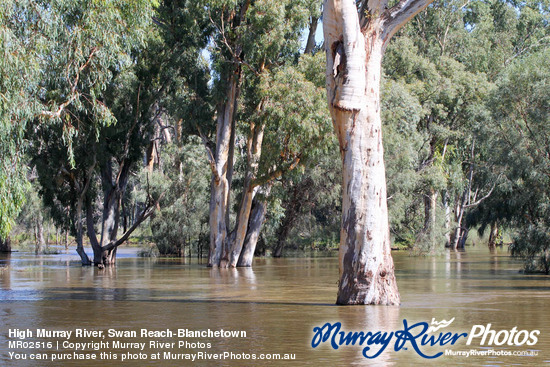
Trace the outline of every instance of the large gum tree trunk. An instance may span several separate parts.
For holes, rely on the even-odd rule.
[[[365,1],[358,4],[353,0],[325,0],[323,20],[327,60],[327,95],[334,126],[339,142],[343,165],[343,188],[342,221],[339,254],[340,276],[337,303],[342,305],[365,304],[399,305],[400,301],[391,253],[387,207],[385,169],[383,155],[380,106],[380,86],[382,57],[388,41],[395,32],[414,15],[428,5],[430,1],[411,1],[403,0],[389,10],[387,1]]]
[[[258,170],[259,162],[260,161],[264,130],[264,125],[258,126],[251,122],[251,128],[247,144],[247,169],[240,208],[237,222],[235,240],[232,242],[229,266],[236,267],[242,252],[243,246],[249,227],[249,223],[253,201],[259,187],[255,185],[255,181]]]
[[[227,245],[228,230],[227,215],[229,209],[230,177],[230,150],[233,131],[233,121],[236,104],[239,77],[239,73],[236,72],[231,75],[227,86],[225,102],[218,106],[217,126],[216,137],[216,148],[213,157],[210,157],[212,172],[210,212],[210,248],[208,266],[215,266],[226,267],[229,260],[229,255]]]

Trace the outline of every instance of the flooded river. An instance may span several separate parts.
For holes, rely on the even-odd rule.
[[[486,366],[550,364],[550,277],[542,275],[524,275],[517,272],[522,265],[509,257],[505,250],[492,254],[484,247],[457,253],[451,251],[440,257],[411,257],[406,253],[395,253],[396,273],[402,300],[401,307],[335,307],[338,272],[337,258],[309,258],[257,259],[253,269],[212,270],[194,261],[138,258],[134,251],[121,249],[116,268],[102,270],[79,266],[75,256],[16,253],[0,259],[0,313],[0,365],[31,366],[181,365],[242,366],[282,365],[290,366],[395,365],[482,365]],[[159,330],[217,330],[246,331],[246,337],[185,339],[196,344],[172,349],[174,353],[203,351],[241,353],[295,355],[296,360],[274,362],[270,360],[203,360],[199,362],[158,360],[122,362],[111,360],[53,362],[28,359],[30,352],[52,352],[42,346],[35,350],[8,348],[9,329],[52,330],[122,331]],[[371,360],[362,357],[362,346],[342,346],[336,351],[326,343],[312,349],[313,327],[340,321],[344,331],[394,331],[403,329],[403,318],[412,323],[453,319],[453,324],[440,331],[469,334],[473,326],[491,324],[492,330],[540,330],[536,346],[482,346],[478,337],[469,347],[464,337],[452,346],[422,347],[422,351],[431,355],[447,350],[536,351],[539,356],[442,356],[433,360],[422,359],[410,346],[395,352],[393,341],[380,356]],[[87,348],[86,353],[124,354],[125,349],[118,349],[111,343],[116,339],[121,342],[146,343],[143,352],[149,354],[163,350],[150,346],[149,341],[172,342],[179,340],[175,337],[132,337],[104,338],[112,344],[100,351]],[[27,359],[15,361],[8,353],[27,353]],[[60,341],[64,338],[35,338],[31,340]],[[70,341],[88,341],[94,338],[74,338]],[[373,344],[372,351],[381,349]]]

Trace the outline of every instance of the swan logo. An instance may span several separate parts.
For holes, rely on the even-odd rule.
[[[438,331],[438,330],[449,326],[455,319],[454,316],[451,320],[447,321],[448,320],[443,320],[439,322],[438,322],[434,320],[436,319],[432,318],[431,327],[430,325],[427,331],[429,333]]]

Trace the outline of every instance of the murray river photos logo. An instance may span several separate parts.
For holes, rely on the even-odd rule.
[[[454,345],[458,342],[464,340],[469,347],[474,342],[481,346],[533,346],[538,342],[539,330],[518,330],[516,326],[510,330],[493,330],[491,324],[473,326],[469,333],[460,333],[446,332],[441,330],[451,325],[454,319],[437,321],[433,318],[431,324],[422,321],[411,325],[407,320],[403,318],[403,329],[394,331],[344,331],[340,322],[326,323],[322,326],[313,328],[313,337],[311,343],[312,348],[316,348],[322,344],[327,344],[336,350],[343,346],[357,346],[362,347],[362,354],[365,358],[372,359],[377,357],[385,351],[389,346],[393,346],[393,351],[397,351],[412,349],[421,357],[429,359],[437,358],[443,355],[443,350],[432,354],[426,352],[427,347],[439,347]]]

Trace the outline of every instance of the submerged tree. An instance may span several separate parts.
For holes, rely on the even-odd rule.
[[[525,270],[550,273],[550,189],[550,69],[548,61],[550,51],[547,49],[517,60],[511,64],[498,80],[498,88],[492,96],[491,105],[494,119],[493,123],[498,139],[495,145],[495,155],[499,162],[505,169],[505,179],[499,190],[500,202],[488,202],[485,209],[499,215],[488,219],[492,222],[499,221],[507,224],[516,230],[511,248],[511,254],[525,259]]]
[[[28,129],[34,155],[38,169],[45,203],[51,207],[53,212],[70,216],[79,254],[83,264],[90,264],[89,259],[83,248],[84,210],[86,211],[86,230],[94,251],[94,263],[102,265],[114,262],[116,247],[126,240],[131,229],[117,239],[119,206],[126,184],[132,163],[142,158],[134,142],[143,139],[144,131],[137,123],[148,119],[142,110],[146,93],[141,92],[140,81],[129,71],[135,64],[131,54],[144,45],[152,14],[151,1],[99,3],[81,1],[61,2],[50,4],[27,4],[26,12],[37,12],[38,32],[47,40],[46,47],[40,50],[41,74],[34,96],[41,107],[35,118],[36,123]],[[104,198],[101,238],[97,240],[94,226],[93,205],[97,197],[94,187],[96,169],[100,171]],[[113,165],[119,169],[113,173]]]
[[[215,149],[203,135],[212,173],[210,212],[210,251],[208,265],[221,267],[250,266],[256,243],[265,212],[265,199],[271,188],[272,183],[285,172],[298,166],[307,154],[305,146],[323,136],[323,113],[316,108],[320,94],[318,88],[291,64],[297,59],[300,46],[299,33],[306,26],[309,15],[318,13],[316,1],[247,1],[229,2],[220,0],[210,3],[206,8],[216,29],[213,35],[214,47],[213,59],[216,73],[214,88],[217,105]],[[231,191],[233,183],[237,133],[244,130],[245,147],[243,151],[246,161],[242,192],[235,227],[231,230],[230,212],[231,208]],[[264,136],[273,135],[265,140],[272,142],[263,146]],[[264,198],[253,205],[258,193]],[[283,107],[281,103],[283,97],[289,102]]]
[[[390,39],[407,21],[430,4],[432,0],[402,0],[392,7],[385,1],[361,1],[345,0],[341,1],[327,0],[324,5],[323,21],[327,59],[326,71],[328,100],[335,130],[338,137],[343,164],[343,186],[342,223],[340,245],[340,276],[337,304],[400,304],[400,299],[395,276],[389,236],[384,158],[383,154],[380,107],[380,89],[382,57]]]

